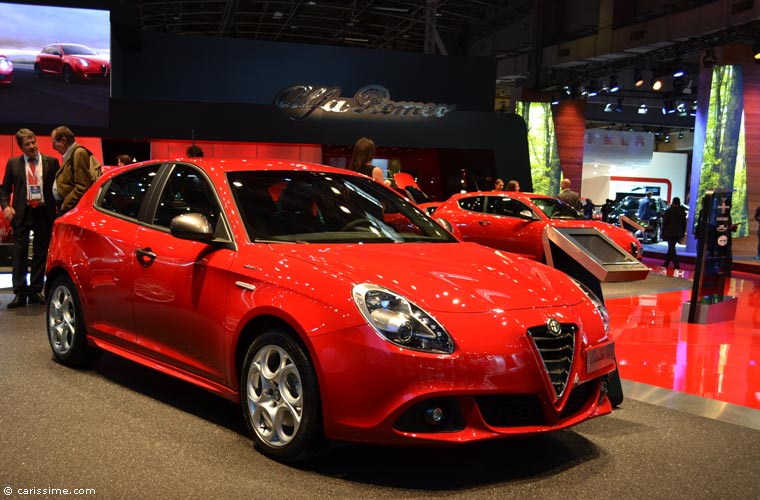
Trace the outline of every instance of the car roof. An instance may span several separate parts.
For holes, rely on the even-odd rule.
[[[517,191],[473,191],[475,192],[458,193],[452,196],[452,198],[460,199],[461,198],[477,196],[502,196],[519,199],[549,198],[554,198],[554,197],[540,193],[536,193]]]
[[[332,167],[310,162],[304,162],[285,159],[267,158],[214,157],[170,157],[166,158],[158,158],[128,165],[124,167],[138,167],[146,164],[182,162],[196,165],[208,171],[215,170],[220,170],[225,172],[259,170],[296,171],[319,171],[329,173],[336,173],[361,176],[362,175],[344,168]]]

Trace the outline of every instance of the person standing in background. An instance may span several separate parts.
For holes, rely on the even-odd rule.
[[[644,225],[648,226],[651,224],[651,220],[654,214],[652,198],[652,192],[647,192],[645,196],[639,202],[639,206],[637,212],[637,217]],[[648,236],[651,229],[648,227],[643,231],[642,238],[642,243],[648,243],[649,238]]]
[[[64,213],[74,208],[83,194],[93,183],[89,168],[91,153],[84,147],[77,144],[73,133],[67,126],[58,126],[51,132],[52,147],[62,155],[62,164],[56,175],[54,192],[61,201],[60,211]]]
[[[583,213],[585,218],[590,220],[593,219],[594,209],[595,207],[593,202],[590,198],[586,198],[585,204],[583,206]]]
[[[667,241],[668,247],[664,262],[663,267],[667,268],[672,260],[675,269],[679,269],[679,262],[676,250],[676,243],[682,240],[686,233],[686,209],[681,205],[679,197],[674,197],[671,205],[663,214],[662,237]]]
[[[501,178],[497,178],[494,182],[494,185],[493,190],[496,191],[503,191],[504,189],[504,182]]]
[[[518,181],[513,179],[513,180],[508,181],[506,189],[506,191],[516,191],[516,192],[520,191],[520,185]]]
[[[371,162],[374,158],[376,147],[374,141],[367,137],[362,137],[355,143],[350,164],[348,169],[371,177],[376,181],[390,186],[390,181],[385,179],[383,171],[380,167],[375,166]]]
[[[133,162],[133,159],[128,155],[126,154],[122,154],[117,156],[117,166],[122,166],[127,165]]]
[[[186,155],[189,157],[204,157],[204,153],[203,149],[199,146],[192,144],[192,145],[188,147],[186,151]]]
[[[581,212],[582,206],[579,193],[571,190],[571,181],[566,178],[561,180],[560,186],[561,190],[557,197],[561,201],[575,209]]]
[[[9,220],[14,234],[14,242],[12,268],[12,282],[15,298],[6,306],[10,309],[21,307],[27,304],[44,304],[43,288],[45,267],[53,223],[56,217],[56,203],[53,193],[56,173],[59,169],[59,163],[57,159],[41,154],[38,148],[36,135],[31,130],[23,128],[16,133],[16,140],[23,154],[8,160],[3,181],[0,187],[0,203],[4,217]],[[32,239],[32,254],[30,279],[27,283],[27,272],[30,268],[29,249],[30,239]]]

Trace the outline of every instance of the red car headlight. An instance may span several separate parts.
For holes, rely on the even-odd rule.
[[[453,341],[448,333],[439,322],[421,308],[402,296],[379,286],[371,284],[359,284],[354,287],[352,295],[355,303],[367,321],[385,340],[402,347],[415,350],[438,353],[450,354],[454,352],[454,345]]]

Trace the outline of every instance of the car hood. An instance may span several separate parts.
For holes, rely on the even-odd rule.
[[[541,307],[553,307],[577,303],[582,300],[582,293],[565,274],[547,266],[503,252],[471,243],[433,244],[406,243],[403,257],[399,255],[399,244],[335,245],[272,245],[273,250],[285,256],[298,259],[341,276],[356,284],[370,282],[400,293],[427,310],[432,311],[471,313],[498,310],[512,310]]]

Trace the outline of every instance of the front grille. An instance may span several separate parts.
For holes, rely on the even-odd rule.
[[[539,353],[552,384],[557,398],[561,397],[568,383],[571,369],[575,354],[575,348],[576,326],[571,324],[561,324],[561,332],[556,336],[550,333],[548,327],[544,325],[528,329],[528,333]]]
[[[537,396],[529,394],[524,394],[489,396],[479,396],[475,398],[476,403],[481,414],[487,425],[495,427],[516,427],[554,425],[552,422],[558,423],[577,414],[586,407],[590,399],[596,395],[599,384],[598,379],[580,385],[574,388],[570,394],[564,407],[556,420],[551,416],[548,422],[542,410],[541,402]]]
[[[587,404],[591,398],[596,396],[597,391],[596,390],[599,384],[599,380],[598,379],[577,386],[573,388],[561,413],[560,420],[571,417],[582,410]]]
[[[527,394],[518,394],[514,395],[490,396],[480,396],[475,398],[476,402],[485,422],[490,426],[501,427],[540,426],[546,424],[540,401],[535,395]]]

